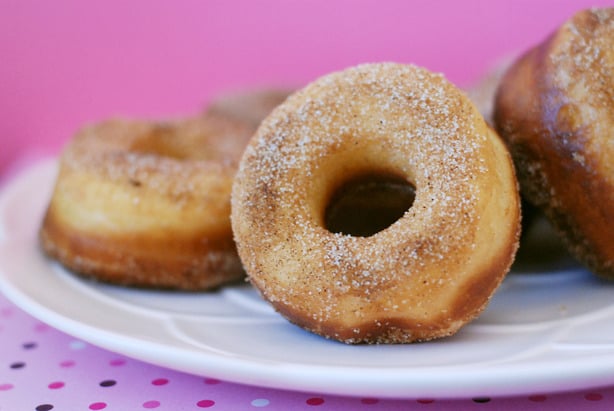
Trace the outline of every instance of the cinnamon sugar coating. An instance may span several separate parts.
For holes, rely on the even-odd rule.
[[[106,282],[133,286],[195,290],[207,289],[244,278],[244,273],[234,245],[230,224],[230,192],[238,161],[252,130],[251,126],[208,115],[175,122],[150,122],[126,120],[110,120],[83,128],[64,150],[61,156],[56,184],[40,232],[41,247],[47,254],[75,272]]]
[[[614,161],[614,8],[585,10],[576,14],[540,44],[526,52],[506,73],[498,91],[495,112],[495,120],[497,128],[509,147],[515,162],[523,195],[546,214],[574,256],[596,274],[614,280]]]
[[[411,65],[382,63],[362,65],[324,76],[291,96],[265,119],[245,150],[233,188],[231,221],[240,257],[252,283],[276,310],[292,322],[322,336],[348,343],[407,343],[452,335],[483,310],[510,267],[518,244],[520,209],[514,170],[506,148],[466,96],[441,76]],[[325,210],[336,189],[354,177],[364,175],[391,175],[404,179],[415,188],[415,201],[402,217],[387,228],[367,237],[331,232],[325,227]]]

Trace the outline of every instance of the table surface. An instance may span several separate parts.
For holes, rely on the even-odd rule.
[[[504,398],[486,397],[459,400],[430,398],[387,399],[333,396],[316,393],[291,392],[240,385],[203,376],[191,375],[151,365],[104,350],[56,330],[25,313],[0,295],[0,396],[0,411],[37,410],[128,410],[151,409],[172,411],[208,409],[229,410],[265,409],[272,410],[439,410],[471,410],[475,409],[510,410],[557,410],[572,409],[611,410],[614,402],[614,386],[554,394],[546,393]]]
[[[462,87],[471,84],[502,58],[514,55],[542,39],[573,12],[588,6],[612,3],[605,1],[442,1],[331,1],[291,2],[281,0],[247,1],[111,1],[94,3],[66,0],[59,2],[7,1],[0,6],[0,55],[4,56],[0,69],[0,183],[5,183],[40,156],[55,155],[81,125],[113,116],[164,118],[197,113],[214,96],[225,91],[265,85],[298,86],[333,70],[368,61],[411,62],[438,71]],[[407,409],[512,409],[516,410],[611,409],[614,402],[614,385],[562,393],[535,393],[514,397],[485,397],[470,399],[409,398],[397,399],[340,397],[315,393],[291,392],[244,385],[174,371],[131,359],[81,341],[33,318],[0,294],[0,411],[27,410],[160,410],[323,409],[382,410]]]

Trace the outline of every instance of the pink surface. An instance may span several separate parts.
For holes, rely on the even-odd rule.
[[[57,152],[80,125],[112,116],[167,117],[197,112],[211,96],[222,91],[253,85],[272,84],[301,85],[325,73],[362,62],[386,60],[415,63],[445,74],[460,86],[473,80],[498,58],[523,49],[540,40],[573,12],[589,5],[608,4],[602,0],[434,1],[324,0],[304,1],[269,0],[255,1],[130,1],[114,0],[102,2],[9,0],[0,5],[0,132],[2,147],[0,154],[0,175],[12,163],[25,154]]]

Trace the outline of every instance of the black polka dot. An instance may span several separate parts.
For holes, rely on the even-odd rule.
[[[33,349],[37,347],[37,343],[35,342],[27,342],[23,344],[22,343],[22,347],[27,350]]]
[[[19,369],[24,368],[26,364],[23,362],[15,362],[10,365],[11,370],[12,369]]]
[[[54,407],[53,405],[49,404],[40,404],[42,405],[38,405],[35,409],[37,411],[49,411],[53,409]]]
[[[476,403],[487,403],[491,401],[491,399],[487,397],[477,397],[472,399]]]
[[[103,381],[102,381],[98,384],[102,387],[110,387],[115,385],[116,383],[116,381],[114,380],[105,380]]]

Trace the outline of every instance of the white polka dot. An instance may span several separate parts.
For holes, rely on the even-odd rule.
[[[78,340],[74,340],[69,343],[69,345],[70,349],[75,350],[80,350],[84,349],[87,345],[85,342]]]
[[[269,405],[269,401],[268,399],[260,398],[259,399],[255,399],[251,401],[251,405],[255,407],[265,407]]]

